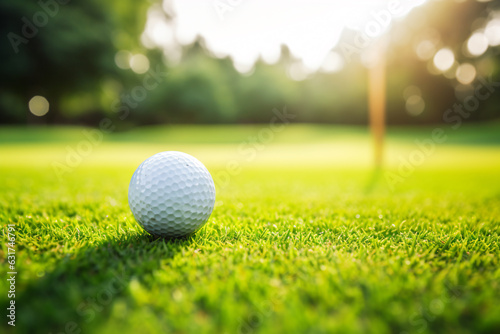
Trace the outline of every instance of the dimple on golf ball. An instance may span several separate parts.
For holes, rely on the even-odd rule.
[[[143,162],[134,173],[129,186],[128,199],[131,210],[135,218],[144,229],[154,235],[173,238],[185,236],[195,232],[205,224],[213,211],[215,200],[215,188],[213,180],[209,172],[202,163],[195,158],[185,153],[173,151],[157,153]]]

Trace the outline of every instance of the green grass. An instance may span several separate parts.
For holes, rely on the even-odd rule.
[[[437,146],[434,153],[391,191],[383,173],[376,174],[370,169],[370,142],[366,130],[292,125],[261,147],[252,160],[237,149],[258,133],[261,127],[181,127],[164,136],[168,129],[156,128],[109,135],[76,166],[58,179],[50,163],[65,160],[67,146],[75,147],[82,138],[81,129],[2,129],[0,137],[0,221],[16,225],[17,312],[16,333],[162,333],[491,333],[500,331],[500,148],[497,143],[500,126],[472,126],[459,129],[446,144]],[[142,160],[158,151],[173,149],[187,151],[203,161],[217,180],[217,205],[207,225],[193,237],[171,241],[151,237],[135,222],[127,204],[127,186],[133,172]],[[399,158],[415,150],[413,139],[427,137],[432,128],[392,130],[388,148],[388,171],[397,172]],[[0,307],[5,310],[7,302],[6,226],[2,227],[0,258]],[[234,160],[241,169],[227,180],[223,178],[228,160]],[[2,314],[1,331],[13,332]],[[460,134],[469,140],[463,143]]]

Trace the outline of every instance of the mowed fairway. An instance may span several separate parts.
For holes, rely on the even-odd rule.
[[[4,315],[7,304],[7,223],[16,224],[16,333],[458,333],[499,333],[500,327],[500,124],[463,127],[425,157],[425,161],[402,176],[398,170],[401,157],[405,159],[417,148],[414,139],[426,140],[433,128],[393,130],[388,139],[388,168],[399,180],[390,187],[385,170],[376,174],[371,168],[371,143],[366,129],[319,126],[289,126],[267,137],[259,136],[267,126],[151,128],[105,135],[103,143],[95,143],[87,154],[63,172],[54,170],[53,162],[66,163],[68,148],[77,150],[78,143],[86,138],[80,128],[0,129],[0,211],[2,246],[0,253],[0,305]],[[167,150],[182,150],[199,158],[214,176],[217,188],[216,207],[207,225],[192,237],[172,241],[152,238],[135,222],[127,203],[128,182],[136,167],[151,154]],[[12,331],[3,314],[2,332]]]

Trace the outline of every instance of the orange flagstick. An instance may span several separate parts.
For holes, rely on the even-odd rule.
[[[384,148],[385,124],[386,96],[386,44],[384,40],[380,40],[375,47],[375,53],[376,63],[369,69],[368,76],[368,101],[370,125],[371,134],[372,134],[374,142],[374,158],[375,166],[377,169],[381,168],[383,164]]]

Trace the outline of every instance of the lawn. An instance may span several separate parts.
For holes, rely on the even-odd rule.
[[[401,174],[399,163],[416,150],[414,140],[428,138],[433,128],[400,128],[389,131],[386,171],[372,171],[370,137],[365,129],[306,125],[291,125],[278,132],[265,131],[266,126],[156,127],[106,135],[68,166],[65,159],[86,138],[82,128],[0,128],[0,211],[2,246],[0,253],[0,307],[7,308],[7,224],[15,224],[16,246],[16,333],[412,333],[499,333],[500,327],[500,124],[465,126],[449,134],[447,142],[435,146],[422,163]],[[154,239],[134,221],[127,202],[128,181],[137,166],[150,155],[164,150],[182,150],[199,158],[213,174],[217,189],[216,207],[206,226],[194,236],[179,240]],[[1,332],[13,332],[3,314]],[[397,184],[389,184],[387,171],[399,178]]]

